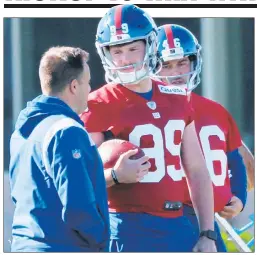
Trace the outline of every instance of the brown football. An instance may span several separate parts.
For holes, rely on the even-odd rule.
[[[120,155],[130,150],[137,149],[138,149],[138,152],[134,155],[129,158],[132,159],[138,159],[144,156],[145,155],[143,150],[137,146],[128,141],[119,139],[111,139],[101,144],[98,148],[99,153],[104,165],[104,168],[113,168],[116,163]]]

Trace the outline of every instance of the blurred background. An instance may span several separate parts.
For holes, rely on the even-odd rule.
[[[9,154],[9,141],[16,120],[21,109],[25,107],[26,103],[41,93],[38,74],[39,61],[43,53],[52,46],[60,45],[81,47],[90,53],[91,80],[92,90],[104,85],[104,72],[95,48],[95,35],[99,18],[4,18],[4,170],[4,252],[10,251],[10,246],[8,241],[11,237],[11,228],[13,205],[10,196],[8,176]],[[171,23],[183,25],[191,30],[198,39],[203,48],[202,54],[203,58],[202,81],[196,92],[220,103],[227,108],[237,122],[242,138],[254,154],[254,18],[155,18],[157,26]],[[253,191],[248,196],[247,206],[241,215],[231,221],[233,225],[239,228],[249,221],[248,215],[254,212],[254,204]]]

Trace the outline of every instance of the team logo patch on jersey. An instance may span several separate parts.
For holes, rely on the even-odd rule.
[[[159,112],[156,112],[152,113],[152,114],[155,119],[159,119],[161,117]]]
[[[154,101],[150,101],[146,103],[148,104],[147,105],[150,109],[155,110],[156,108],[157,107],[155,102]]]
[[[74,149],[76,150],[72,150],[72,155],[74,159],[78,159],[81,158],[81,153],[79,149]]]
[[[176,86],[168,86],[158,85],[159,89],[161,93],[172,94],[186,95],[186,90],[178,87]]]

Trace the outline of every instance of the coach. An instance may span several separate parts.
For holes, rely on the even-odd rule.
[[[10,146],[11,159],[10,164],[10,173],[11,195],[15,205],[15,209],[12,228],[12,252],[42,252],[107,251],[109,243],[109,221],[106,188],[102,163],[95,146],[85,129],[78,115],[88,107],[86,99],[90,91],[90,71],[87,62],[89,54],[79,48],[65,47],[52,47],[41,57],[39,72],[42,94],[32,101],[27,103],[27,107],[21,111],[16,124],[15,130],[11,137]]]

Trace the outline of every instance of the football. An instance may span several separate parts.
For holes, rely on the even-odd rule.
[[[113,139],[106,141],[99,146],[98,149],[99,153],[104,165],[104,168],[113,168],[118,159],[120,155],[130,150],[137,149],[138,149],[138,152],[134,155],[130,156],[130,159],[138,159],[144,156],[145,155],[142,149],[128,141],[119,139]]]

